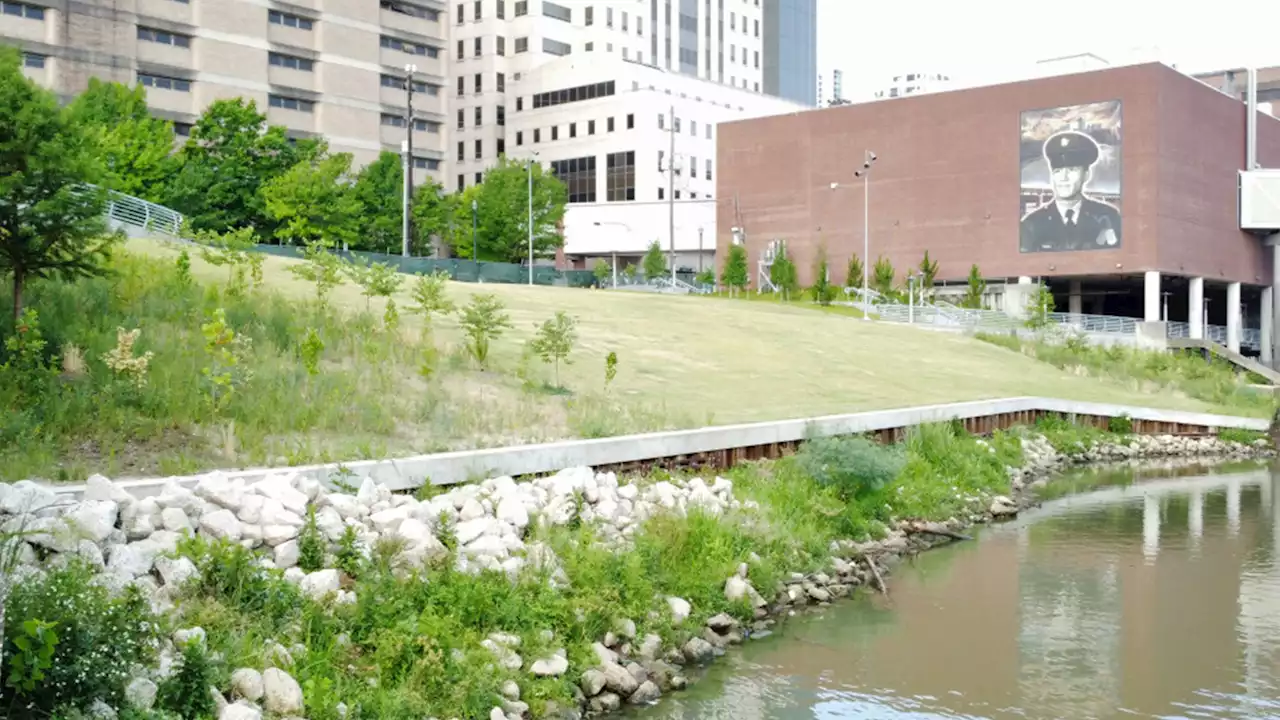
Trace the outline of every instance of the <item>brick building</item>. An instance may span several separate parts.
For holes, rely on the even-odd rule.
[[[938,262],[940,282],[962,282],[974,263],[992,285],[1046,282],[1062,310],[1178,322],[1227,324],[1234,309],[1244,325],[1270,335],[1272,255],[1262,236],[1241,231],[1237,211],[1238,173],[1246,164],[1246,107],[1238,98],[1161,64],[1146,64],[727,123],[718,130],[718,257],[721,262],[738,226],[755,281],[758,261],[781,242],[798,268],[801,282],[810,283],[817,249],[825,245],[836,281],[842,282],[850,254],[863,255],[864,189],[869,194],[869,252],[871,263],[883,255],[899,270],[898,279],[927,252]],[[1280,119],[1258,114],[1258,164],[1280,168]],[[1025,219],[1043,206],[1039,217],[1057,226],[1081,228],[1097,214],[1083,239],[1037,240]],[[855,174],[869,149],[876,154],[867,189]],[[1097,149],[1082,160],[1064,159],[1065,143]],[[1073,199],[1086,209],[1070,213],[1072,172],[1085,183]]]

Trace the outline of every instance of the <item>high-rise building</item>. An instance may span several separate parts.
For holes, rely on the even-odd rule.
[[[764,48],[764,92],[812,107],[818,105],[818,98],[813,80],[817,73],[817,0],[763,0]],[[750,0],[758,6],[762,0]],[[727,0],[733,5],[737,0]]]

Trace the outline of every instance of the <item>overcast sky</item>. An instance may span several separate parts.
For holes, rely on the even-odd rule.
[[[890,81],[894,75],[909,72],[942,72],[967,85],[1009,79],[1037,60],[1091,52],[1116,65],[1140,59],[1157,59],[1189,72],[1259,65],[1280,65],[1280,0],[1224,0],[1177,2],[1170,0],[1077,0],[1073,2],[1041,3],[1021,0],[819,0],[818,64],[827,98],[832,69],[844,71],[846,97],[857,100]]]

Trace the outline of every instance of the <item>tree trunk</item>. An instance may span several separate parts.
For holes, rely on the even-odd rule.
[[[24,271],[15,268],[13,278],[13,319],[15,328],[22,313],[22,295],[24,288]]]

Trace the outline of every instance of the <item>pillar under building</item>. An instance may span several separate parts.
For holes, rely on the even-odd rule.
[[[1204,277],[1194,277],[1189,279],[1188,309],[1187,313],[1189,329],[1189,337],[1193,339],[1201,339],[1205,337],[1204,320]]]
[[[1227,348],[1233,352],[1239,352],[1241,341],[1241,284],[1237,282],[1228,283],[1227,292]]]
[[[1161,317],[1160,271],[1146,271],[1144,279],[1144,320],[1148,322],[1159,322]]]

